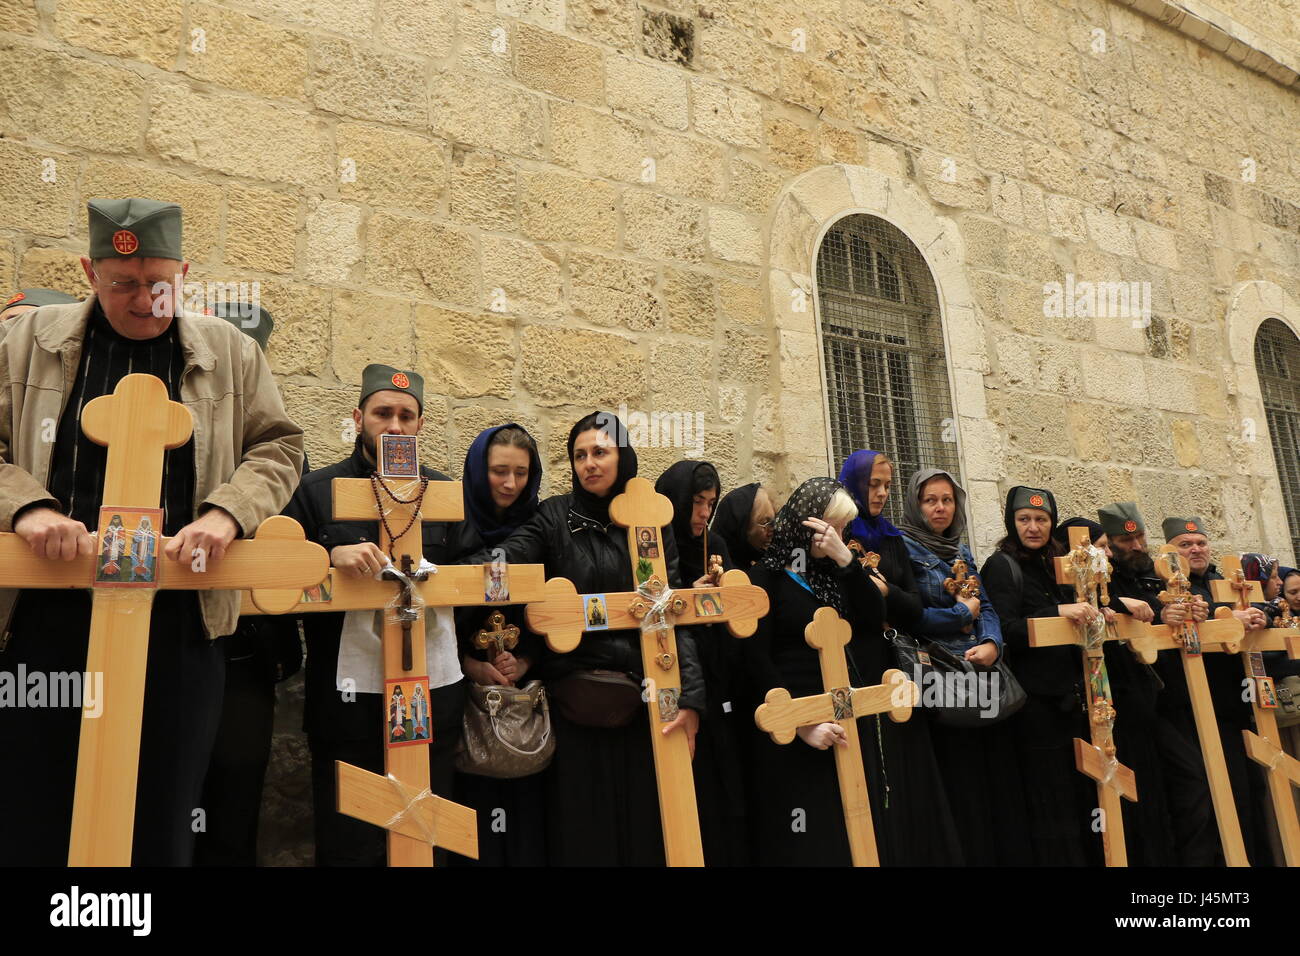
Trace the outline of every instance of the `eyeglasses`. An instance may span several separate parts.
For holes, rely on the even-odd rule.
[[[170,294],[174,283],[169,279],[162,279],[149,281],[123,280],[104,281],[93,269],[92,273],[98,283],[113,295],[135,296],[141,288],[146,289],[151,299],[156,299]]]
[[[772,527],[774,523],[773,517],[760,522],[756,522],[756,527],[760,529],[765,530]]]

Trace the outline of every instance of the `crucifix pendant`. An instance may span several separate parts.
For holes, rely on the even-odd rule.
[[[403,554],[401,563],[403,574],[407,576],[403,581],[401,590],[402,604],[398,612],[400,617],[402,628],[402,664],[403,670],[408,672],[413,668],[412,647],[412,620],[417,615],[412,604],[412,589],[410,583],[410,577],[412,570],[411,556]]]

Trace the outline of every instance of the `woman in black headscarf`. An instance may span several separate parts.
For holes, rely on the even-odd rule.
[[[1072,602],[1073,592],[1056,583],[1054,559],[1068,550],[1056,536],[1057,506],[1049,490],[1017,486],[1008,493],[1004,515],[1006,534],[980,571],[984,591],[998,613],[1009,666],[1027,694],[1023,709],[1008,721],[1016,745],[1036,864],[1066,866],[1096,865],[1101,862],[1099,842],[1091,830],[1097,791],[1090,780],[1075,769],[1074,738],[1089,739],[1089,725],[1083,712],[1080,652],[1073,646],[1029,648],[1028,619],[1062,616],[1074,622],[1089,617],[1088,605]]]
[[[758,561],[771,539],[775,512],[770,495],[759,483],[754,482],[735,489],[722,498],[718,504],[710,528],[710,535],[725,540],[735,567],[746,570]]]
[[[739,722],[748,721],[753,708],[739,687],[742,665],[741,642],[731,636],[724,625],[711,625],[694,630],[707,690],[708,714],[702,722],[693,768],[706,866],[744,865],[750,860],[746,836],[745,789],[740,755],[745,737]],[[671,465],[656,482],[655,490],[672,501],[674,512],[672,528],[678,546],[680,572],[685,586],[712,587],[717,585],[706,577],[705,532],[722,490],[716,467],[706,461],[684,460]],[[734,568],[726,542],[714,533],[707,534],[707,553],[721,558],[724,570]]]
[[[548,858],[555,865],[662,865],[664,858],[647,709],[642,699],[642,662],[639,630],[586,632],[577,648],[566,655],[545,651],[535,669],[546,683],[556,744],[555,756],[545,775]],[[573,491],[545,500],[535,516],[499,545],[509,563],[543,563],[547,577],[566,577],[584,596],[636,590],[625,529],[610,525],[609,504],[637,473],[637,456],[622,422],[612,413],[596,412],[576,422],[567,439]],[[679,716],[660,730],[665,733],[686,733],[692,748],[705,702],[704,682],[693,638],[688,628],[676,629],[682,685]],[[682,587],[675,538],[670,526],[662,532],[669,587]],[[474,556],[479,561],[491,560],[490,550]]]
[[[857,512],[851,498],[837,481],[814,477],[800,486],[776,517],[772,542],[751,574],[754,581],[768,592],[771,608],[755,635],[742,643],[759,692],[784,686],[795,698],[823,692],[818,653],[805,643],[804,630],[819,607],[831,606],[852,626],[852,638],[845,650],[853,686],[876,686],[892,663],[881,629],[884,601],[880,590],[841,540],[844,528]],[[798,740],[780,746],[755,728],[753,735],[755,774],[752,815],[758,862],[769,865],[849,865],[851,861],[833,754],[829,748],[844,740],[842,729],[833,722],[798,728]],[[883,865],[953,862],[942,844],[952,842],[946,805],[922,807],[906,784],[913,776],[906,763],[933,757],[899,744],[892,721],[871,716],[859,718],[859,739],[868,782],[878,850]]]
[[[542,468],[535,441],[522,426],[510,423],[481,431],[467,451],[462,480],[465,520],[453,526],[454,552],[457,557],[496,547],[537,512]],[[479,866],[540,866],[545,864],[545,814],[540,773],[508,780],[458,771],[455,780],[455,800],[477,810]],[[456,610],[456,629],[463,668],[468,679],[480,685],[524,687],[542,650],[542,640],[527,628],[522,605],[499,608],[476,606]],[[508,624],[520,628],[516,648],[492,653],[474,646],[472,637],[486,625],[489,614],[500,610]],[[507,825],[499,826],[502,812]]]

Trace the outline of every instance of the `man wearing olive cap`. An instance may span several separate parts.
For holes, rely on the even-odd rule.
[[[1273,864],[1267,831],[1273,814],[1268,805],[1267,784],[1261,767],[1246,756],[1242,731],[1254,728],[1252,707],[1243,696],[1243,668],[1240,656],[1214,652],[1203,654],[1204,667],[1223,747],[1224,755],[1247,853],[1253,866]],[[1231,604],[1214,600],[1210,582],[1224,578],[1212,560],[1210,542],[1201,516],[1170,516],[1161,523],[1166,543],[1173,545],[1188,562],[1190,587],[1198,599],[1195,607],[1206,616],[1214,617],[1220,608],[1228,608],[1250,633],[1268,627],[1267,615],[1260,606],[1237,611]],[[1189,692],[1179,651],[1160,651],[1157,668],[1167,687],[1161,697],[1161,710],[1189,741],[1197,739]]]
[[[205,551],[209,561],[221,561],[229,544],[284,507],[296,485],[303,457],[303,433],[288,417],[269,368],[256,344],[222,319],[181,312],[179,285],[188,268],[181,249],[182,210],[174,204],[136,198],[89,201],[89,255],[81,260],[93,294],[82,303],[43,306],[0,323],[0,529],[16,531],[39,558],[70,560],[93,553],[108,449],[91,442],[80,429],[82,409],[95,398],[110,393],[126,373],[153,373],[193,415],[193,435],[185,445],[165,452],[160,502],[169,558]],[[220,710],[224,667],[212,639],[236,629],[239,592],[162,590],[154,601],[142,724],[133,863],[149,865],[187,864],[191,860],[196,809]],[[0,709],[0,766],[23,785],[0,787],[0,863],[61,865],[66,862],[81,715],[78,707]],[[91,604],[89,591],[0,590],[0,670],[55,673],[85,670]]]
[[[0,306],[0,322],[27,311],[32,311],[44,305],[75,303],[79,301],[76,297],[56,290],[41,288],[26,288],[15,293]]]
[[[383,722],[380,612],[356,611],[302,616],[307,645],[305,723],[311,747],[317,866],[385,865],[385,831],[336,811],[336,760],[383,774]],[[351,413],[357,436],[349,458],[306,475],[285,512],[303,525],[308,538],[328,548],[333,566],[355,577],[375,577],[390,561],[380,547],[378,522],[338,522],[332,516],[332,478],[368,478],[375,472],[380,434],[417,435],[423,425],[423,378],[416,372],[373,363],[364,368],[359,403]],[[450,609],[425,608],[426,652],[433,739],[429,749],[431,791],[440,796],[451,797],[455,750],[460,737],[466,694]],[[422,526],[424,558],[435,564],[447,564],[455,557],[451,549],[453,523],[425,521]],[[421,474],[433,480],[450,480],[445,474],[422,467]]]

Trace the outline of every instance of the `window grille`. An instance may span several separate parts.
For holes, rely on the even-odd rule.
[[[1287,516],[1289,522],[1293,555],[1300,558],[1300,341],[1287,325],[1275,318],[1268,318],[1260,325],[1255,338],[1255,362]]]
[[[824,236],[817,257],[818,298],[832,447],[836,471],[850,453],[866,447],[886,453],[895,463],[894,485],[885,514],[892,520],[900,519],[906,483],[918,468],[939,466],[962,481],[937,290],[928,266],[914,244],[892,224],[875,216],[859,214],[842,218]]]

